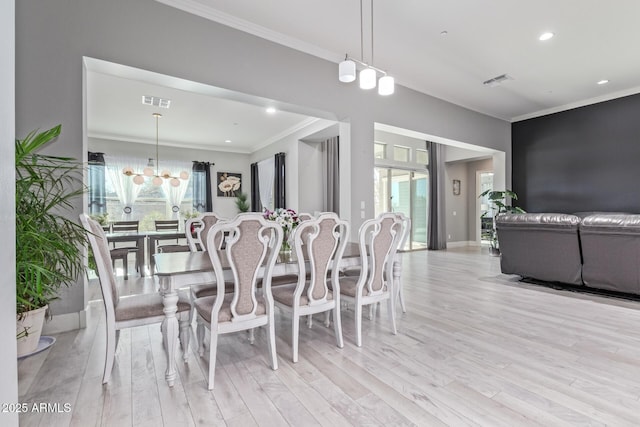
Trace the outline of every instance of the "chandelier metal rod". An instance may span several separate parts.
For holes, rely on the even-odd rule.
[[[387,75],[386,71],[360,60],[353,57],[351,57],[347,54],[346,53],[345,60],[350,60],[355,62],[361,65],[375,70],[385,75]]]

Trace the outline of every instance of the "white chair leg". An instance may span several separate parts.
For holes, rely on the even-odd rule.
[[[198,344],[198,353],[201,358],[204,354],[205,346],[204,347],[205,333],[205,327],[200,319],[201,318],[198,318],[196,331]]]
[[[389,298],[388,303],[388,309],[392,326],[392,331],[395,336],[397,333],[395,317],[395,309],[394,304],[392,298]]]
[[[254,330],[253,328],[248,331],[249,335],[249,342],[252,346],[255,342],[255,335]]]
[[[401,308],[403,313],[406,313],[406,308],[404,296],[402,283],[401,279],[399,280],[398,281],[398,298],[400,302]]]
[[[298,355],[299,333],[299,326],[300,320],[298,316],[292,315],[293,320],[292,325],[292,360],[294,363],[298,362]]]
[[[373,320],[374,316],[374,308],[375,304],[370,304],[369,307],[369,311],[368,316],[369,320]]]
[[[108,383],[114,363],[115,352],[116,342],[116,332],[114,327],[107,327],[107,343],[105,363],[104,371],[103,376],[103,384]]]
[[[354,315],[355,319],[356,339],[356,343],[358,347],[362,347],[362,305],[361,305],[357,302],[356,301],[355,307],[355,311]]]
[[[209,368],[208,385],[208,389],[211,390],[214,388],[215,368],[216,364],[217,348],[217,340],[218,336],[217,332],[217,325],[211,324],[211,334],[209,354]]]
[[[339,306],[336,306],[333,311],[334,325],[334,330],[338,347],[343,349],[344,345],[341,324],[341,317],[340,313]],[[327,319],[330,312],[331,311],[327,311]]]
[[[313,317],[310,313],[307,317],[307,322],[308,328],[312,328],[313,321]]]
[[[277,371],[278,366],[276,350],[276,346],[275,331],[273,311],[269,316],[268,331],[268,341],[269,345],[268,345],[272,363],[272,369]]]
[[[325,312],[325,327],[327,327],[327,329],[330,325],[330,319],[331,311],[329,310]]]
[[[188,361],[189,351],[190,331],[190,327],[191,323],[187,320],[180,320],[179,325],[179,338],[181,346],[183,353],[183,359],[186,364]]]

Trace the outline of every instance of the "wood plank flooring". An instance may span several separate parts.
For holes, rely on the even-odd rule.
[[[517,277],[500,274],[499,261],[479,248],[460,248],[444,251],[404,253],[404,282],[408,313],[398,315],[398,336],[391,335],[386,304],[375,311],[373,319],[363,319],[363,348],[355,347],[353,310],[343,311],[344,349],[336,348],[333,327],[326,329],[319,315],[311,329],[301,324],[300,362],[291,363],[291,318],[276,310],[279,370],[270,370],[265,330],[256,330],[256,343],[250,346],[245,332],[220,337],[214,391],[206,390],[208,361],[197,356],[194,333],[188,365],[183,363],[181,354],[176,355],[179,376],[173,389],[164,382],[165,361],[159,325],[123,330],[111,381],[103,387],[101,381],[105,350],[105,328],[101,301],[90,302],[87,328],[57,335],[57,343],[47,351],[19,362],[20,402],[71,404],[71,412],[25,413],[20,416],[21,426],[182,426],[209,425],[232,426],[406,426],[558,426],[577,425],[640,426],[640,302],[560,290],[518,282]],[[121,286],[123,294],[154,290],[153,278],[131,278]],[[99,296],[97,283],[90,284],[92,294]]]

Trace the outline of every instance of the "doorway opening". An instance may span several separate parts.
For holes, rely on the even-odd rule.
[[[411,233],[403,250],[427,249],[428,181],[428,171],[383,167],[375,167],[374,172],[374,200],[376,216],[384,212],[399,212],[410,218],[412,222]]]
[[[478,217],[480,222],[479,226],[480,234],[480,240],[481,244],[489,244],[491,240],[491,232],[493,225],[493,221],[494,213],[487,195],[480,197],[480,194],[488,190],[493,190],[494,186],[494,175],[493,171],[478,171],[477,176],[477,181],[478,185],[477,192],[477,196],[479,213]]]

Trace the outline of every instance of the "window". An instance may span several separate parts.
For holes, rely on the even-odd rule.
[[[124,166],[131,166],[136,170],[142,170],[145,162],[139,159],[111,157],[106,157],[106,166],[109,172],[105,177],[104,195],[106,199],[106,209],[109,221],[130,220],[140,220],[140,231],[150,231],[155,229],[155,220],[173,219],[178,218],[179,212],[192,211],[192,191],[191,174],[188,182],[181,183],[181,187],[186,184],[185,192],[175,213],[163,186],[153,186],[151,178],[147,177],[142,185],[138,186],[129,181],[129,183],[117,182],[123,176],[121,171]],[[162,167],[177,175],[175,171],[188,170],[190,165],[184,162],[168,162]],[[130,206],[132,211],[124,213],[125,207],[122,200],[123,193],[132,200]],[[121,194],[119,198],[118,188]],[[131,180],[132,176],[127,178]]]
[[[429,163],[428,158],[428,150],[416,149],[416,163],[421,164],[427,165]]]
[[[374,143],[374,158],[379,159],[385,159],[386,157],[386,144],[382,143]]]
[[[410,149],[407,147],[400,146],[394,145],[393,150],[393,156],[395,161],[404,162],[409,162],[410,160]]]

